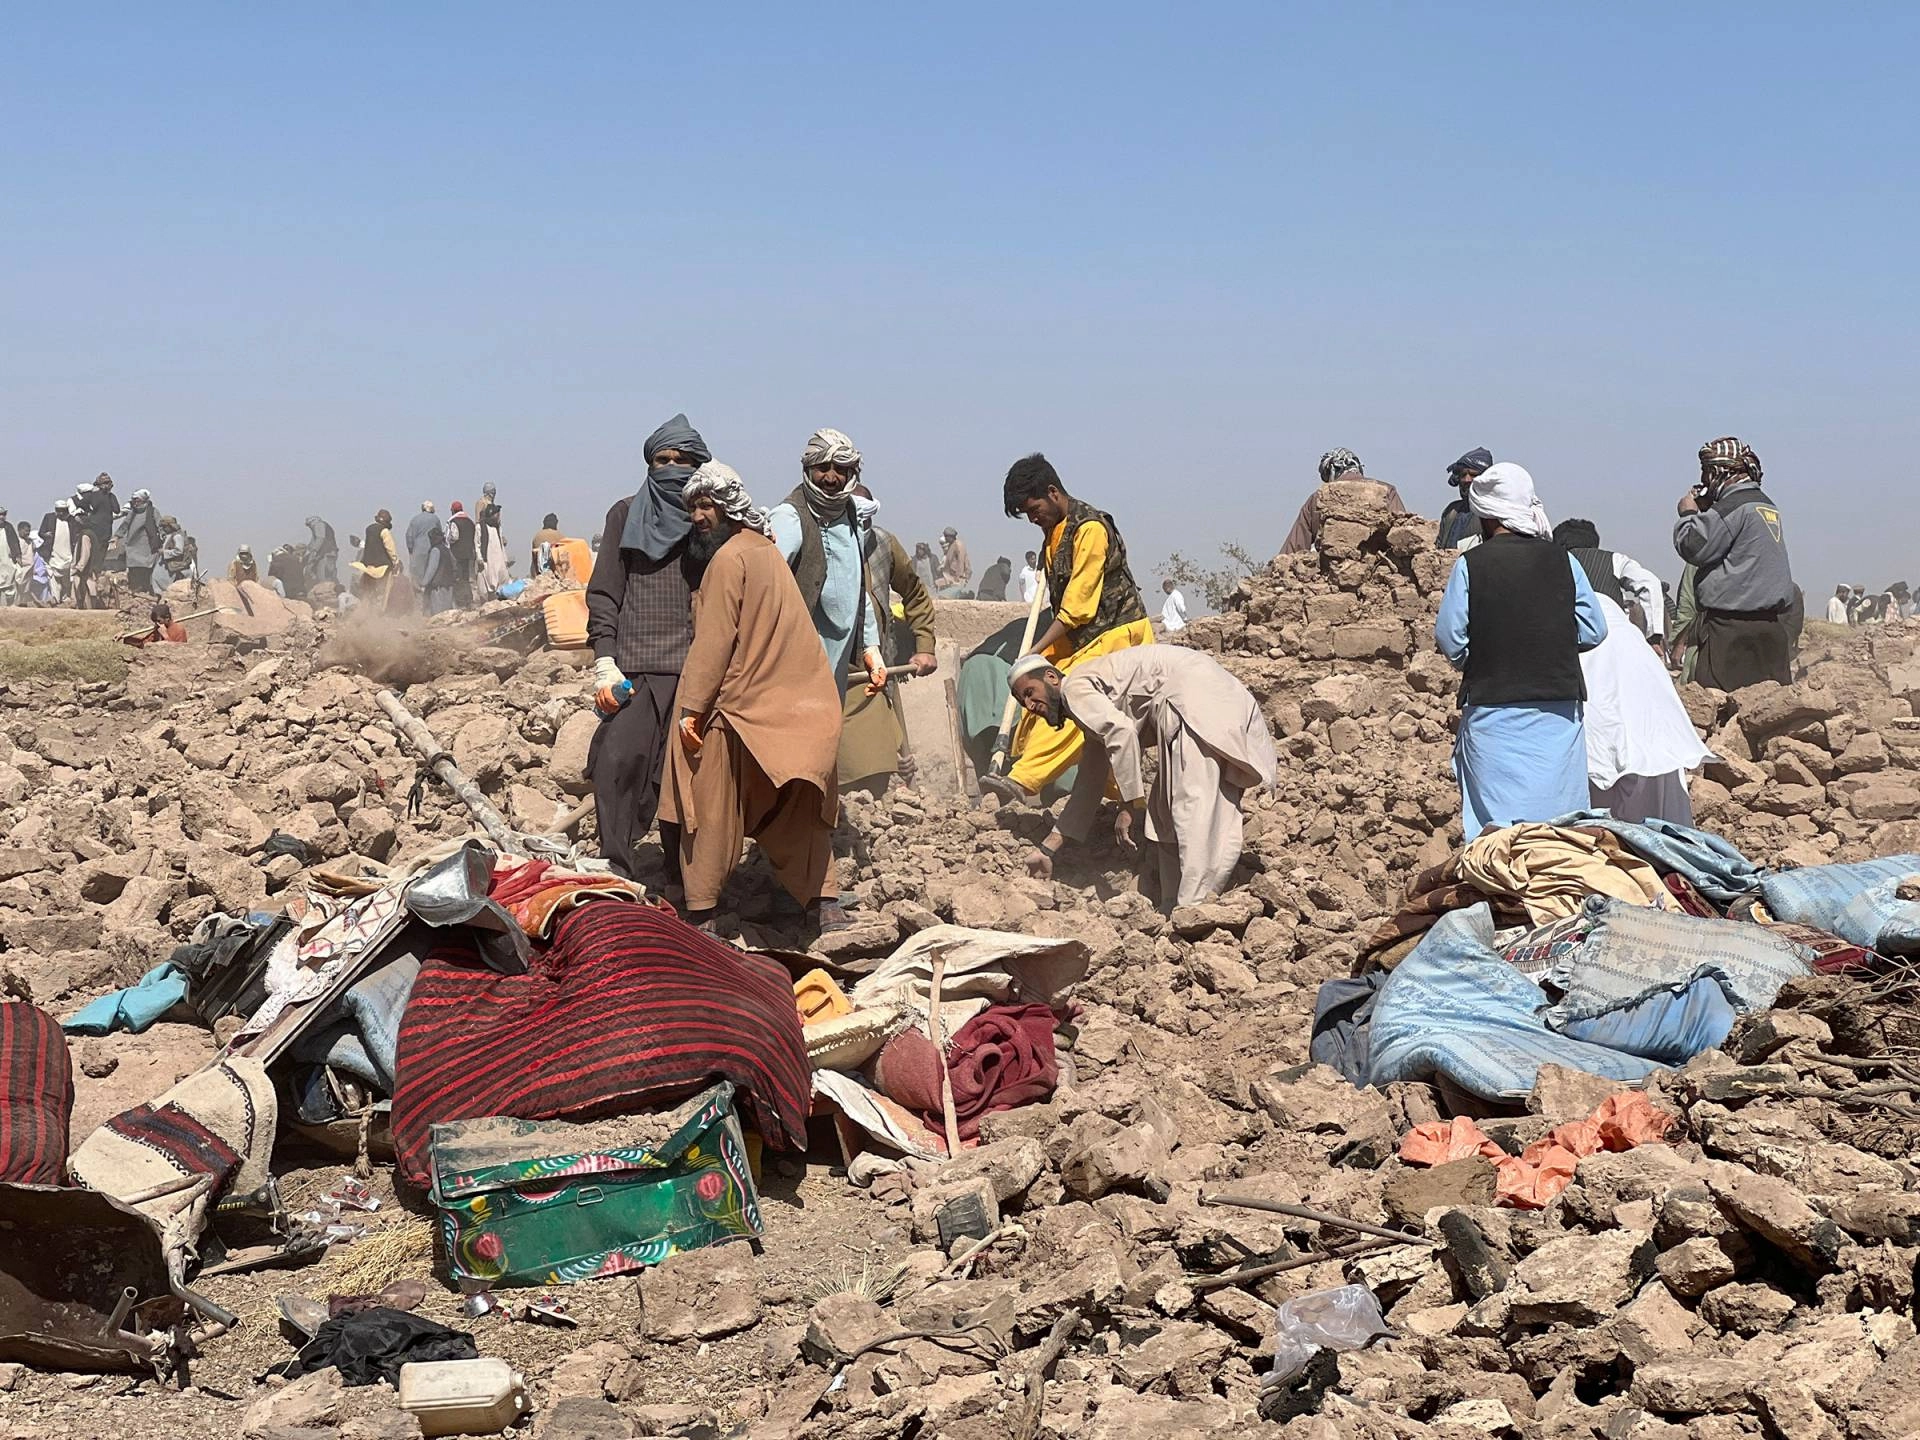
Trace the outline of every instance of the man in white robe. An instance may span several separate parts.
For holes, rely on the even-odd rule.
[[[1143,814],[1145,838],[1155,849],[1162,905],[1169,907],[1210,899],[1224,888],[1242,852],[1241,798],[1245,791],[1275,784],[1278,763],[1271,731],[1253,695],[1209,655],[1174,646],[1139,646],[1084,661],[1066,675],[1039,655],[1024,656],[1010,674],[1009,687],[1022,706],[1056,726],[1071,718],[1090,741],[1082,749],[1075,786],[1052,832],[1027,861],[1030,874],[1049,878],[1055,856],[1067,840],[1085,841],[1110,781],[1121,799],[1114,837],[1123,850],[1135,849],[1135,818]],[[1143,749],[1147,744],[1157,748],[1158,769],[1150,789],[1144,777]]]
[[[1616,819],[1641,823],[1653,817],[1690,825],[1693,821],[1687,775],[1715,758],[1699,737],[1660,656],[1641,637],[1623,610],[1608,596],[1596,593],[1595,598],[1608,624],[1607,635],[1597,647],[1580,655],[1587,696],[1584,717],[1589,783],[1592,807],[1609,810]]]

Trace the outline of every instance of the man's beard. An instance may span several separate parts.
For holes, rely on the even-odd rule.
[[[695,583],[699,580],[716,554],[733,536],[735,532],[732,528],[724,525],[716,525],[713,529],[703,532],[697,528],[688,532],[687,553]]]
[[[1066,708],[1062,690],[1054,687],[1048,695],[1045,717],[1049,725],[1056,729],[1061,728],[1071,718]]]

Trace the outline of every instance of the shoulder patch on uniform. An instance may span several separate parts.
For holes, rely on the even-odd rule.
[[[1783,543],[1782,525],[1779,511],[1775,507],[1765,506],[1755,506],[1755,511],[1767,526],[1776,544]]]

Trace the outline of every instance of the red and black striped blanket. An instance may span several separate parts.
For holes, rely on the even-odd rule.
[[[688,926],[670,912],[640,903],[606,900],[586,904],[557,920],[550,944],[535,949],[527,975],[503,976],[474,961],[471,943],[459,939],[437,950],[423,964],[399,1027],[392,1125],[400,1173],[415,1186],[428,1183],[430,1125],[485,1116],[578,1120],[667,1107],[722,1079],[733,1081],[743,1115],[775,1149],[804,1148],[812,1075],[789,979],[779,965],[751,957]]]

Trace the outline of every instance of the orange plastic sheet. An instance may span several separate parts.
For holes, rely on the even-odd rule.
[[[1542,1209],[1567,1187],[1581,1158],[1604,1151],[1625,1151],[1647,1143],[1664,1142],[1675,1118],[1654,1108],[1645,1093],[1631,1090],[1608,1097],[1585,1119],[1560,1125],[1516,1157],[1507,1154],[1467,1117],[1418,1125],[1403,1138],[1398,1154],[1406,1164],[1440,1165],[1479,1154],[1493,1162],[1497,1170],[1495,1204],[1513,1208]]]

